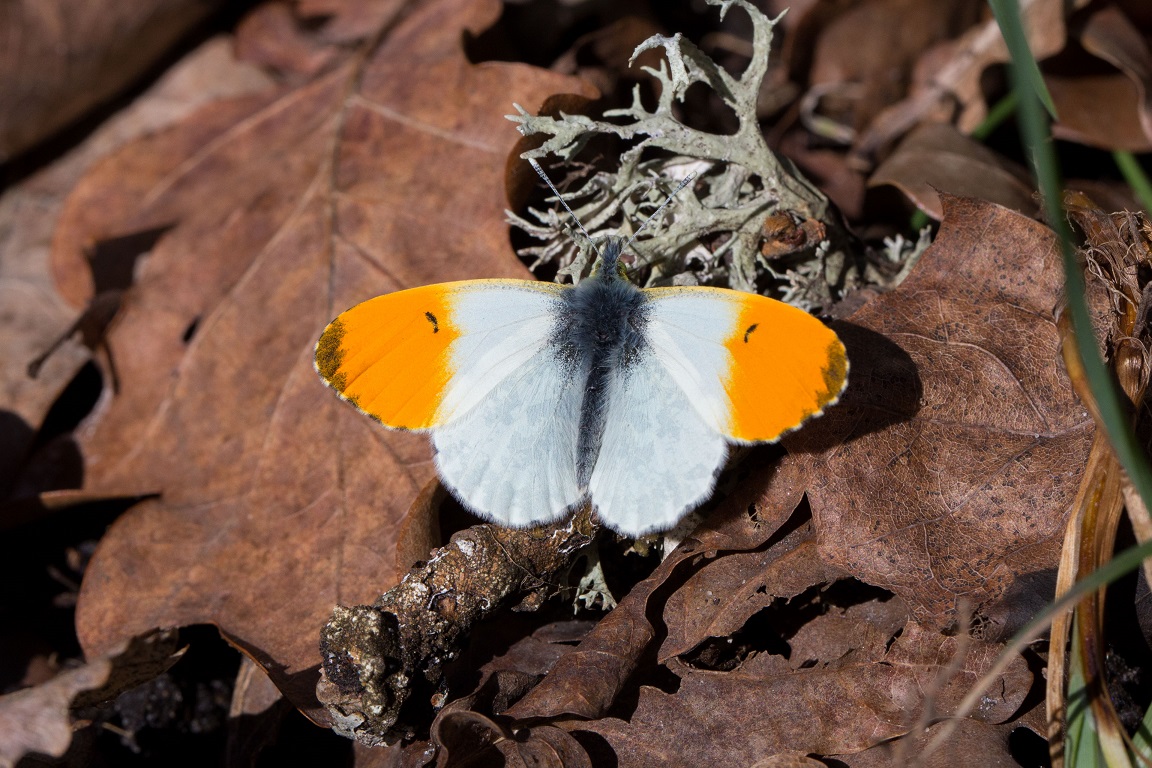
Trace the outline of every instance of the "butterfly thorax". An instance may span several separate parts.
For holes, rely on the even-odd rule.
[[[629,281],[619,268],[619,256],[623,241],[613,239],[606,242],[596,271],[564,295],[565,309],[557,323],[555,337],[567,368],[584,386],[578,442],[578,476],[582,486],[588,482],[599,451],[605,423],[605,406],[612,379],[625,373],[631,362],[637,358],[644,342],[643,331],[645,323],[644,298],[642,291]]]

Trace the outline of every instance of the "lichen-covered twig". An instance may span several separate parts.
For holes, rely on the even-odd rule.
[[[316,693],[334,719],[334,730],[368,745],[388,744],[414,736],[414,722],[430,722],[433,711],[448,700],[443,680],[444,666],[462,651],[471,627],[494,611],[509,606],[522,610],[534,610],[556,591],[558,578],[569,568],[576,554],[590,543],[599,529],[586,509],[561,524],[518,531],[484,523],[458,533],[426,563],[417,563],[399,584],[370,605],[336,608],[321,635],[322,676]],[[429,700],[412,699],[413,692],[427,689]]]
[[[585,173],[566,198],[589,231],[611,226],[616,220],[617,233],[637,225],[664,198],[658,182],[678,180],[695,171],[701,180],[681,196],[669,223],[636,246],[650,270],[649,286],[669,280],[692,260],[698,281],[756,291],[765,273],[773,278],[776,290],[804,308],[827,305],[832,298],[829,283],[843,283],[856,244],[827,198],[800,174],[790,161],[777,155],[766,145],[756,114],[756,100],[767,69],[775,22],[744,0],[706,0],[724,15],[733,4],[748,13],[753,23],[753,58],[740,77],[732,76],[682,35],[652,37],[636,48],[633,59],[644,51],[663,47],[666,56],[658,69],[644,68],[661,83],[658,105],[648,112],[635,88],[631,107],[609,112],[604,117],[625,119],[618,123],[579,115],[533,116],[517,105],[518,115],[509,115],[524,135],[544,134],[551,137],[524,157],[555,155],[571,164],[594,136],[611,135],[636,143],[620,157],[619,168],[611,172]],[[538,262],[555,262],[562,273],[578,281],[591,256],[564,233],[565,221],[550,211],[532,211],[533,221],[509,214],[514,224],[547,243],[523,251]],[[694,83],[704,83],[735,112],[739,127],[734,135],[716,135],[687,126],[675,117],[674,106]],[[793,219],[795,240],[785,249],[765,246],[765,218],[783,214]],[[721,234],[730,236],[720,248],[709,251],[699,246],[701,237]],[[650,149],[664,150],[660,157],[644,157]]]

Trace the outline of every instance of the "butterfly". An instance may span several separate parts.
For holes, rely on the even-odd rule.
[[[590,500],[602,524],[631,537],[668,529],[710,496],[731,444],[773,442],[836,402],[847,383],[848,366],[844,345],[832,330],[807,312],[767,297],[715,287],[639,288],[629,280],[621,262],[624,240],[607,238],[592,274],[574,286],[522,280],[490,279],[433,284],[375,297],[342,313],[326,327],[315,348],[315,370],[339,396],[388,428],[430,433],[439,477],[463,505],[481,517],[517,528],[554,521]]]

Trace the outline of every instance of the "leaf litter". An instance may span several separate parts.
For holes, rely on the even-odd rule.
[[[462,278],[526,274],[508,246],[497,186],[505,178],[519,197],[513,137],[501,116],[511,100],[536,108],[558,93],[594,94],[577,81],[518,64],[469,64],[460,49],[460,29],[478,35],[496,18],[495,4],[425,3],[394,15],[362,14],[353,3],[319,4],[336,20],[318,33],[269,5],[247,19],[243,50],[280,76],[281,87],[211,104],[172,126],[116,150],[75,185],[56,230],[52,258],[60,296],[76,307],[93,297],[88,245],[148,231],[163,232],[138,266],[100,356],[117,381],[76,436],[85,461],[85,492],[161,496],[137,505],[110,528],[85,576],[76,623],[86,654],[95,661],[152,628],[211,622],[295,705],[324,722],[315,694],[319,631],[334,606],[370,602],[441,540],[435,504],[410,506],[433,473],[423,438],[382,432],[328,396],[309,370],[310,349],[319,328],[344,306],[398,287]],[[788,457],[756,448],[731,473],[701,523],[646,576],[616,595],[620,605],[602,617],[511,614],[499,642],[475,627],[476,644],[450,671],[449,695],[431,726],[407,744],[356,753],[357,764],[581,764],[707,761],[770,765],[814,764],[811,754],[858,766],[888,764],[924,710],[944,718],[995,656],[1003,639],[1051,589],[1066,512],[1076,491],[1094,431],[1061,366],[1053,314],[1061,288],[1051,233],[1028,217],[959,193],[959,172],[940,182],[941,231],[901,286],[872,300],[836,326],[849,348],[853,378],[841,406],[786,442]],[[1015,658],[978,714],[959,723],[949,764],[1007,759],[1012,731],[1043,728],[1028,697],[1038,686],[1035,655]],[[894,94],[862,102],[846,122],[864,131],[856,148],[886,146],[894,137],[885,107],[919,125],[930,101],[893,102]],[[1082,32],[1083,45],[1134,82],[1144,77],[1139,51],[1123,47],[1124,25],[1105,16]],[[947,55],[996,57],[975,28]],[[971,67],[953,71],[971,115],[981,111]],[[886,181],[899,189],[925,189],[910,160]],[[960,148],[956,158],[1004,174],[994,157]],[[1131,123],[1087,142],[1133,143]],[[1143,82],[1137,82],[1127,114],[1143,119]],[[1045,30],[1047,51],[1060,49],[1063,24]],[[276,690],[256,684],[252,707],[264,707]],[[354,53],[328,46],[377,36]],[[580,106],[570,98],[551,101],[552,115]],[[1016,180],[1000,184],[1025,208]]]

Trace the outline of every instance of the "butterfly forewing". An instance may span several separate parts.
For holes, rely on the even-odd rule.
[[[480,280],[430,285],[391,293],[368,300],[344,312],[326,328],[316,347],[315,365],[322,378],[346,400],[388,427],[424,431],[444,423],[468,408],[508,372],[508,366],[529,358],[546,341],[559,287],[541,283],[515,280]],[[474,296],[492,296],[491,300],[469,301]]]
[[[325,329],[316,347],[315,365],[325,382],[363,412],[390,427],[404,429],[426,429],[435,425],[445,387],[451,378],[450,347],[460,335],[451,318],[450,305],[455,284],[449,283],[415,288],[384,295],[364,302],[344,312]]]
[[[846,383],[848,367],[844,347],[834,332],[810,314],[784,303],[753,294],[716,288],[648,289],[647,337],[668,373],[689,396],[702,416],[733,442],[774,441],[836,402]]]
[[[575,480],[577,429],[583,382],[549,344],[560,309],[562,288],[553,284],[511,280],[480,280],[425,286],[376,297],[345,312],[327,327],[316,348],[316,367],[327,383],[358,408],[389,427],[432,431],[438,469],[445,483],[465,505],[481,515],[508,525],[520,526],[557,518],[584,495]],[[548,471],[534,469],[544,463]]]

